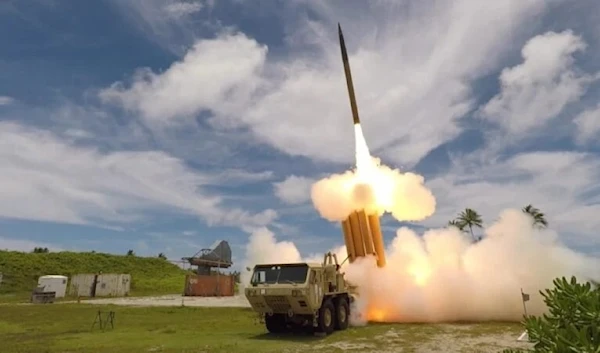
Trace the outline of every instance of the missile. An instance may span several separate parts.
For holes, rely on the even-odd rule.
[[[349,96],[352,113],[353,117],[353,125],[360,124],[355,94],[352,79],[349,62],[344,39],[341,26],[338,22],[339,43],[340,41],[341,52],[344,69]]]

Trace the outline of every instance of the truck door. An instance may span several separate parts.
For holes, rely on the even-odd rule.
[[[322,284],[323,282],[323,274],[321,271],[311,270],[311,278],[312,276],[311,288],[313,299],[315,305],[319,306],[322,300],[323,292]]]

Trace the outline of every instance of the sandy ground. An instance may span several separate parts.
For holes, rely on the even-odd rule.
[[[460,331],[466,330],[464,326],[447,325],[443,333],[421,339],[415,339],[414,335],[405,335],[393,328],[383,334],[369,338],[361,338],[350,341],[318,345],[311,347],[313,352],[329,352],[336,349],[346,352],[385,353],[409,352],[422,353],[443,352],[447,353],[490,352],[498,353],[505,349],[532,349],[532,343],[518,341],[513,333],[497,333],[484,335],[476,337],[465,337]],[[301,353],[302,348],[288,353]],[[383,350],[379,343],[385,342]]]
[[[181,305],[193,307],[250,307],[248,301],[244,296],[238,295],[231,297],[186,297],[177,294],[173,295],[169,295],[152,297],[109,298],[81,300],[81,303],[90,304],[108,304],[128,306],[181,306]],[[71,301],[69,302],[62,302],[65,303],[74,303]]]

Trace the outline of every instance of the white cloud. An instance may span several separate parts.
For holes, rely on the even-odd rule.
[[[299,204],[304,203],[310,200],[310,189],[315,180],[313,179],[301,176],[292,175],[287,177],[284,181],[274,183],[274,192],[277,197],[284,202],[290,204]]]
[[[201,2],[173,2],[165,5],[165,10],[170,14],[178,18],[180,17],[187,16],[200,11],[204,7]]]
[[[296,21],[288,41],[295,46],[288,58],[277,58],[265,63],[266,48],[242,35],[222,35],[216,39],[199,41],[182,60],[160,75],[143,69],[127,89],[121,82],[102,92],[102,97],[141,113],[152,122],[171,119],[175,116],[195,114],[203,110],[211,110],[215,116],[211,121],[217,128],[246,127],[259,139],[291,155],[299,155],[321,160],[347,163],[353,159],[351,120],[335,25],[339,19],[344,26],[360,111],[367,139],[372,147],[398,163],[413,164],[437,146],[457,136],[461,130],[456,124],[473,106],[469,83],[492,69],[507,54],[515,37],[520,35],[522,28],[531,26],[531,19],[541,14],[548,3],[542,0],[496,2],[493,6],[476,0],[463,0],[431,6],[435,1],[418,2],[408,17],[401,7],[387,2],[368,3],[373,16],[363,17],[364,8],[339,8],[330,3],[308,3],[323,21]],[[308,55],[299,51],[308,47],[314,50]]]
[[[120,223],[143,219],[145,211],[156,209],[184,212],[202,217],[209,225],[229,225],[244,228],[260,226],[272,222],[278,214],[270,209],[256,214],[237,208],[228,208],[223,205],[221,197],[212,195],[203,190],[206,185],[215,184],[223,177],[219,175],[201,174],[189,168],[181,161],[162,152],[150,151],[125,151],[102,153],[95,149],[75,146],[61,141],[55,134],[9,122],[1,122],[0,127],[0,187],[0,216],[10,218],[76,223]]]
[[[117,103],[129,110],[138,112],[152,125],[159,124],[180,117],[189,117],[203,110],[211,110],[218,113],[225,114],[238,111],[249,102],[251,94],[258,84],[260,71],[265,59],[267,49],[242,34],[231,35],[225,34],[216,39],[199,41],[185,56],[181,62],[177,62],[164,72],[157,74],[147,68],[138,70],[132,79],[132,83],[128,88],[123,82],[118,82],[100,92],[100,96],[104,101]]]
[[[219,29],[219,24],[193,16],[206,7],[214,6],[214,0],[204,1],[191,0],[187,1],[179,0],[111,0],[112,6],[136,29],[150,40],[177,55],[184,53],[195,39],[200,31],[215,27]]]
[[[51,251],[59,251],[63,250],[63,248],[43,242],[41,242],[11,238],[0,236],[0,250],[26,251],[27,252],[31,251],[37,247],[47,248]]]
[[[0,106],[5,105],[9,105],[13,103],[15,101],[14,98],[7,96],[0,96]]]
[[[560,33],[550,32],[535,37],[529,40],[522,50],[523,63],[503,70],[500,76],[501,92],[490,100],[481,111],[484,117],[499,123],[512,134],[520,134],[532,129],[541,127],[560,113],[567,104],[578,101],[585,92],[588,84],[596,78],[592,75],[581,73],[575,65],[574,54],[586,50],[586,45],[582,38],[569,30]]]
[[[573,121],[577,128],[577,134],[576,139],[578,143],[584,144],[590,142],[596,138],[597,138],[600,132],[600,103],[596,107],[586,110],[579,114]]]
[[[437,199],[438,207],[434,216],[423,223],[429,226],[442,226],[466,207],[473,208],[481,214],[486,224],[495,221],[494,217],[506,208],[520,208],[532,203],[544,212],[553,229],[565,235],[564,241],[572,245],[591,244],[600,245],[597,233],[600,221],[595,215],[600,211],[600,189],[597,185],[600,175],[600,158],[591,154],[572,152],[532,152],[518,154],[503,160],[490,160],[483,163],[469,161],[464,159],[457,162],[450,172],[427,181]]]

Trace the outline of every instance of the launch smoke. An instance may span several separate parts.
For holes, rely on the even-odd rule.
[[[483,239],[473,245],[469,235],[462,233],[454,227],[435,229],[419,234],[405,227],[400,228],[386,250],[388,264],[383,268],[378,268],[373,257],[358,258],[352,265],[347,262],[341,267],[347,280],[358,286],[358,297],[353,309],[352,324],[357,325],[364,324],[367,320],[386,322],[438,322],[499,320],[522,321],[523,309],[520,291],[530,294],[530,299],[527,303],[528,314],[539,315],[547,310],[538,291],[552,287],[552,280],[557,277],[575,275],[582,279],[600,280],[597,270],[600,266],[600,262],[569,249],[559,241],[557,233],[550,229],[540,230],[532,228],[530,218],[519,209],[508,209],[501,213],[498,221],[485,229]],[[263,229],[251,235],[247,255],[248,263],[273,262],[322,261],[322,253],[302,257],[293,243],[277,241],[273,233]],[[346,257],[345,247],[339,246],[332,250],[341,260]]]
[[[312,187],[311,196],[314,206],[321,216],[330,221],[341,221],[347,218],[351,212],[365,209],[368,214],[381,214],[390,213],[397,221],[420,221],[432,215],[435,211],[436,203],[434,196],[424,184],[424,178],[418,174],[410,173],[403,173],[399,170],[381,164],[379,159],[371,156],[364,138],[360,124],[355,124],[356,158],[356,169],[340,174],[335,174],[316,182]]]

